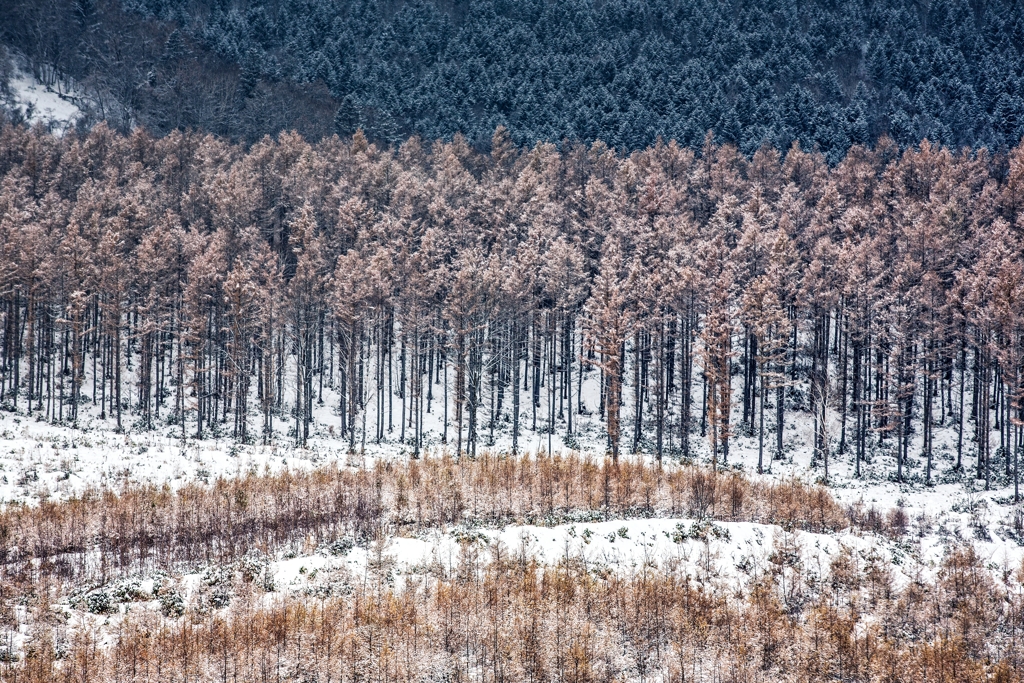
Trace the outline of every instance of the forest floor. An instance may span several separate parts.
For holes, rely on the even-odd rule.
[[[1021,505],[1013,505],[1012,479],[996,475],[991,490],[975,479],[971,427],[965,430],[964,468],[955,470],[956,429],[948,425],[936,429],[933,483],[926,486],[920,448],[911,447],[903,483],[895,481],[894,439],[879,445],[874,438],[858,478],[851,454],[831,456],[827,487],[839,504],[859,508],[861,515],[876,514],[890,528],[896,514],[907,531],[898,535],[853,528],[827,533],[785,530],[777,525],[727,521],[708,524],[692,518],[666,515],[609,520],[583,513],[575,523],[540,526],[469,527],[463,524],[414,532],[396,531],[372,541],[354,539],[327,548],[296,544],[276,549],[264,558],[265,601],[276,595],[339,595],[383,582],[395,586],[430,576],[451,576],[470,553],[485,562],[505,552],[551,565],[572,559],[595,571],[629,576],[648,567],[668,567],[735,595],[782,553],[794,557],[805,581],[826,576],[837,553],[853,553],[863,566],[882,566],[897,589],[916,581],[933,581],[950,549],[971,543],[996,580],[1008,581],[1024,563]],[[126,482],[177,486],[245,475],[323,467],[366,468],[378,460],[401,460],[413,456],[409,437],[403,442],[400,421],[380,444],[372,438],[377,418],[372,401],[366,416],[368,436],[364,446],[360,424],[354,456],[339,432],[338,396],[327,386],[317,407],[307,446],[294,445],[294,422],[277,420],[271,444],[240,444],[227,433],[182,438],[181,426],[157,420],[157,429],[144,430],[126,410],[121,432],[111,417],[102,419],[90,401],[81,405],[77,425],[56,425],[25,409],[0,411],[0,503],[4,506],[66,500],[91,488],[119,489]],[[229,591],[237,568],[198,564],[163,569],[149,575],[113,577],[107,586],[81,586],[57,601],[69,628],[84,627],[101,634],[100,642],[113,643],[118,623],[132,610],[167,611],[156,590],[170,581],[187,606],[218,606],[217,591]],[[726,467],[754,479],[825,483],[823,463],[812,461],[812,424],[807,412],[787,411],[783,459],[771,459],[775,424],[766,422],[764,473],[757,474],[758,439],[737,426]],[[597,416],[596,374],[588,373],[583,384],[584,414],[574,415],[574,436],[565,438],[566,412],[549,439],[555,453],[575,450],[599,460],[604,457],[604,426]],[[546,452],[549,441],[543,400],[535,425],[528,394],[524,393],[520,445],[526,453]],[[443,403],[436,399],[424,421],[423,457],[445,452]],[[482,449],[509,452],[512,426],[505,420],[481,430]],[[32,628],[28,618],[5,637],[15,652],[26,643]],[[710,463],[707,441],[694,433],[691,443],[696,463]],[[625,434],[622,458],[654,461],[652,454],[631,454],[631,434]],[[839,440],[838,416],[830,415],[828,430],[833,443]],[[682,467],[670,450],[663,463],[666,468]],[[394,395],[392,409],[400,415],[401,399]],[[113,608],[93,609],[98,599],[101,606],[113,599]],[[448,422],[448,443],[454,442],[454,426]],[[121,606],[116,595],[133,595]]]
[[[320,591],[324,585],[347,584],[384,573],[391,578],[416,574],[432,564],[452,565],[468,538],[485,553],[494,553],[494,540],[552,563],[571,555],[612,571],[631,571],[649,562],[683,562],[698,576],[728,583],[744,581],[744,568],[763,560],[781,543],[797,546],[806,568],[821,575],[840,546],[856,551],[863,559],[885,557],[897,584],[932,575],[952,546],[971,542],[989,569],[1004,578],[1023,565],[1022,507],[1013,503],[1013,480],[997,474],[989,491],[975,478],[970,425],[965,431],[963,469],[956,471],[956,429],[948,426],[936,428],[933,484],[926,486],[919,448],[911,447],[903,483],[896,482],[893,440],[872,446],[857,478],[851,453],[831,456],[827,486],[839,504],[876,512],[883,519],[900,513],[908,532],[899,538],[852,529],[831,534],[792,533],[772,525],[720,521],[722,533],[700,536],[686,533],[697,521],[687,518],[589,520],[550,527],[516,526],[470,530],[462,526],[430,530],[418,537],[389,537],[372,544],[354,544],[339,555],[299,547],[281,549],[270,568],[277,588],[298,591]],[[4,505],[66,499],[90,487],[116,488],[127,482],[175,486],[248,474],[310,469],[331,464],[344,468],[368,467],[377,461],[411,458],[412,446],[402,440],[399,425],[380,443],[357,436],[357,455],[349,455],[347,442],[337,434],[337,395],[325,387],[306,447],[297,447],[288,433],[295,422],[276,422],[277,432],[271,444],[240,445],[227,434],[182,439],[181,427],[159,421],[156,430],[141,430],[125,412],[122,432],[116,431],[112,418],[101,419],[90,402],[82,405],[77,426],[52,425],[33,413],[0,410],[0,502]],[[812,427],[809,414],[792,410],[786,414],[784,458],[771,460],[774,431],[766,433],[764,474],[757,474],[758,439],[739,428],[732,440],[727,467],[754,478],[824,482],[824,464],[812,461]],[[554,453],[571,451],[566,441],[583,454],[603,458],[604,426],[596,416],[596,382],[593,373],[586,376],[583,393],[588,414],[574,416],[574,437],[564,438],[565,422],[558,423],[551,441]],[[548,449],[542,407],[535,431],[528,397],[524,392],[521,448],[530,453]],[[437,400],[425,419],[424,454],[442,454],[443,416]],[[489,429],[481,429],[486,449],[507,453],[512,442],[507,418],[496,425],[493,440]],[[198,593],[209,567],[180,568],[182,585]],[[710,462],[706,440],[694,433],[691,443],[698,462]],[[838,437],[838,417],[830,414],[829,434]],[[371,434],[377,417],[371,404],[366,418]],[[666,454],[664,467],[680,467],[676,459]],[[651,454],[622,455],[654,462]],[[448,424],[449,445],[454,439],[454,425]],[[397,415],[401,398],[392,397]]]
[[[14,70],[7,84],[13,100],[10,104],[19,111],[29,125],[41,125],[59,134],[72,126],[83,116],[83,112],[74,101],[80,97],[80,93],[58,93],[55,89],[40,82],[27,67],[27,61],[19,55],[15,55],[13,61]]]

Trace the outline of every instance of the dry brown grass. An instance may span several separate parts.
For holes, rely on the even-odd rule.
[[[951,553],[935,581],[922,579],[897,590],[888,563],[843,551],[821,577],[804,572],[798,553],[775,552],[752,569],[745,589],[687,574],[683,565],[669,561],[620,573],[597,571],[576,557],[545,566],[526,550],[492,547],[484,554],[476,541],[465,540],[455,567],[432,566],[392,583],[371,569],[371,580],[352,582],[352,593],[311,595],[271,592],[235,570],[231,607],[213,609],[192,599],[181,618],[142,608],[109,618],[81,613],[73,627],[52,606],[72,590],[107,584],[120,575],[233,562],[255,547],[273,554],[289,546],[307,550],[346,534],[367,540],[457,524],[560,523],[573,520],[672,515],[779,524],[786,529],[828,532],[854,525],[897,534],[907,524],[896,515],[842,509],[825,489],[793,481],[773,483],[697,467],[602,461],[579,456],[516,458],[487,454],[475,460],[436,457],[359,469],[327,468],[186,485],[178,490],[131,484],[118,491],[92,491],[72,501],[6,509],[0,515],[0,538],[4,552],[0,590],[3,633],[28,623],[28,636],[17,661],[0,663],[0,681],[152,682],[261,681],[764,681],[1020,681],[1024,603],[1017,579],[997,582],[970,547]]]
[[[177,489],[129,483],[119,490],[90,490],[74,500],[8,507],[0,513],[0,568],[7,579],[27,571],[32,581],[47,573],[74,582],[105,582],[118,573],[234,560],[252,548],[271,550],[290,544],[321,544],[347,534],[366,539],[377,535],[464,523],[491,525],[518,523],[553,524],[584,518],[691,516],[734,521],[753,521],[812,531],[837,530],[850,524],[845,513],[824,488],[791,481],[777,483],[754,481],[738,473],[715,473],[705,468],[604,460],[580,456],[505,457],[488,453],[474,460],[434,457],[397,463],[379,463],[368,469],[326,467],[310,471],[220,479],[210,485],[191,483]]]
[[[408,577],[395,588],[379,580],[358,584],[352,594],[340,597],[270,596],[242,588],[229,611],[191,611],[172,620],[150,611],[134,610],[108,629],[108,645],[96,627],[65,631],[55,620],[36,629],[24,661],[0,666],[0,680],[85,682],[344,681],[856,681],[971,683],[982,680],[1021,681],[1021,595],[991,584],[977,554],[964,550],[950,556],[936,581],[896,591],[867,610],[865,567],[849,554],[837,557],[826,583],[796,571],[788,574],[783,588],[780,567],[769,562],[742,595],[720,585],[693,580],[677,567],[640,567],[626,574],[596,572],[575,558],[545,567],[527,553],[494,551],[486,562],[471,544],[466,544],[456,566]],[[805,597],[796,608],[783,599],[794,589]]]

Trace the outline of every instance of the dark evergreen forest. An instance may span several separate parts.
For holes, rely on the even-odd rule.
[[[698,147],[708,129],[749,156],[764,143],[785,150],[797,139],[805,150],[816,146],[835,164],[852,144],[867,144],[886,134],[903,147],[927,139],[951,147],[1013,148],[1024,133],[1024,5],[1010,0],[856,1],[576,0],[355,0],[46,0],[0,1],[0,37],[28,59],[40,78],[74,84],[91,96],[93,121],[101,118],[123,129],[140,124],[158,134],[191,127],[246,141],[293,128],[309,138],[364,129],[377,142],[396,142],[414,133],[431,140],[462,132],[472,144],[485,149],[496,126],[505,125],[516,143],[601,140],[615,147],[639,149],[661,137]]]

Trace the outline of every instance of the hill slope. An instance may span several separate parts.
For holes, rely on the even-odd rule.
[[[835,160],[852,144],[869,142],[886,133],[905,146],[926,137],[950,146],[1014,146],[1024,132],[1024,54],[1024,9],[1016,2],[796,2],[781,0],[724,3],[705,0],[566,2],[483,0],[473,2],[280,0],[136,0],[120,3],[68,0],[45,4],[20,0],[3,8],[3,38],[39,63],[86,82],[120,105],[100,114],[124,127],[139,122],[158,132],[190,126],[247,139],[293,127],[312,137],[364,127],[374,138],[392,142],[414,133],[431,139],[461,132],[483,146],[500,123],[521,143],[568,138],[639,149],[661,136],[697,146],[708,129],[750,153],[766,141],[784,149],[796,138],[807,148],[817,144]]]

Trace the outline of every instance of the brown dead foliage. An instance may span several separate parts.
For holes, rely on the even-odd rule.
[[[525,523],[548,525],[572,521],[632,517],[681,516],[778,524],[790,530],[829,531],[849,526],[847,515],[824,488],[795,481],[773,482],[753,480],[735,472],[716,472],[697,466],[663,466],[636,461],[597,460],[583,455],[520,457],[486,454],[474,459],[441,456],[403,462],[379,462],[367,469],[337,467],[220,479],[210,484],[190,483],[178,488],[128,483],[118,490],[92,489],[73,500],[9,507],[0,512],[0,565],[7,578],[26,571],[33,578],[45,573],[76,581],[109,581],[112,573],[235,560],[253,547],[271,551],[290,544],[319,545],[346,535],[367,539],[385,533],[466,523],[490,525]]]

